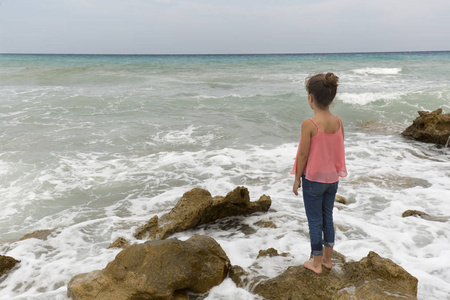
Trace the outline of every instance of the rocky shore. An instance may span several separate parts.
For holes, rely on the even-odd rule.
[[[232,263],[218,242],[211,237],[202,235],[195,235],[185,241],[172,238],[168,238],[171,234],[225,218],[267,212],[271,205],[271,197],[264,195],[257,201],[251,203],[248,191],[245,187],[238,187],[224,197],[218,196],[214,197],[206,190],[196,189],[186,192],[172,210],[160,218],[153,217],[136,231],[135,236],[140,239],[147,238],[147,242],[131,244],[123,238],[118,239],[109,246],[124,248],[104,269],[77,275],[68,283],[68,297],[79,300],[98,299],[130,300],[135,299],[202,299],[211,288],[222,283],[225,278],[229,277],[240,287],[266,299],[416,299],[418,280],[392,261],[372,252],[358,262],[346,261],[345,257],[337,252],[333,252],[333,268],[318,275],[300,266],[291,266],[278,276],[271,278],[253,274],[251,270],[262,268],[258,264],[264,259],[274,259],[278,257],[290,257],[291,253],[280,253],[272,248],[261,250],[253,265],[249,268],[245,269]],[[0,278],[13,270],[21,262],[10,257],[0,255]],[[45,240],[54,230],[39,230],[25,236],[20,240],[32,238]],[[436,221],[426,213],[415,211],[405,211],[403,217],[414,216]],[[276,228],[275,223],[265,222],[258,225],[268,228]],[[347,203],[345,197],[337,195],[336,201],[343,205]]]
[[[332,255],[334,266],[332,270],[325,270],[320,276],[300,266],[292,266],[276,278],[269,278],[258,276],[232,263],[217,241],[208,236],[196,235],[185,241],[169,238],[170,234],[224,218],[239,215],[247,215],[257,212],[266,212],[271,206],[271,197],[263,195],[258,201],[251,202],[246,187],[238,187],[223,197],[212,197],[208,191],[200,189],[194,189],[185,193],[171,211],[160,218],[151,218],[149,222],[138,229],[135,234],[136,238],[147,238],[147,242],[131,245],[125,239],[120,238],[109,246],[124,248],[106,268],[75,276],[68,284],[68,296],[76,300],[93,299],[191,299],[200,297],[229,276],[239,286],[267,299],[416,299],[418,280],[392,261],[372,252],[358,262],[347,262],[344,256],[336,252]],[[290,253],[280,253],[274,248],[260,251],[253,267],[257,267],[259,260],[272,258],[278,256],[287,257]],[[346,199],[339,195],[336,200],[342,204],[346,204]]]
[[[338,299],[417,299],[417,290],[418,280],[394,262],[371,251],[359,261],[347,261],[343,255],[333,252],[333,270],[324,269],[322,274],[318,275],[301,266],[290,266],[278,276],[271,278],[256,274],[252,270],[261,268],[260,262],[278,257],[292,257],[290,253],[280,253],[274,248],[262,249],[251,268],[244,268],[233,264],[218,242],[211,237],[203,235],[195,235],[185,241],[169,237],[173,234],[232,217],[266,213],[270,208],[272,199],[264,194],[256,201],[251,202],[248,190],[244,187],[238,187],[224,196],[213,196],[206,190],[196,188],[186,192],[169,212],[159,217],[155,215],[134,232],[134,238],[143,242],[130,242],[123,238],[119,238],[108,247],[124,248],[104,269],[77,275],[67,284],[67,296],[76,300],[90,299],[203,299],[210,289],[222,283],[224,279],[229,278],[239,287],[265,299]],[[448,146],[450,138],[450,114],[445,114],[439,109],[432,112],[419,112],[419,117],[401,134],[421,141]],[[10,257],[0,255],[0,281],[20,266],[20,261]],[[408,178],[392,178],[400,188],[419,186],[427,188],[430,184],[426,179]],[[436,217],[424,212],[415,210],[407,210],[401,216],[406,217],[416,217],[435,222],[447,222],[448,218]],[[53,229],[44,229],[26,235],[20,240],[32,238],[45,240],[49,235],[56,234]],[[257,226],[268,228],[276,228],[275,223],[269,221],[261,222]],[[376,185],[384,179],[371,176],[366,181]],[[341,205],[347,205],[347,199],[338,195],[335,200]]]

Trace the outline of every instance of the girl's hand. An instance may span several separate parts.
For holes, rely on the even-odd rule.
[[[301,186],[301,182],[300,179],[296,179],[293,186],[293,193],[296,195],[298,195],[298,188],[302,187]]]

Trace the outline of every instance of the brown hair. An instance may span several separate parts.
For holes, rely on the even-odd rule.
[[[339,77],[330,72],[324,74],[322,73],[307,77],[305,83],[306,91],[313,96],[316,102],[320,108],[327,108],[331,103],[336,95]]]

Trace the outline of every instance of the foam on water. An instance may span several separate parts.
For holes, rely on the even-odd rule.
[[[382,93],[360,93],[362,94],[343,93],[339,94],[335,99],[340,100],[344,103],[349,104],[355,104],[363,106],[373,102],[380,101],[389,101],[396,100],[400,99],[403,95],[403,93],[386,93],[380,92]]]
[[[402,70],[402,68],[379,68],[373,67],[375,68],[369,68],[355,69],[351,71],[354,72],[354,73],[362,75],[372,75],[370,74],[379,75],[394,75],[399,74]]]

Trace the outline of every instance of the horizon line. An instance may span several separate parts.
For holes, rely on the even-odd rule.
[[[0,55],[61,55],[74,56],[78,55],[83,56],[248,56],[281,55],[334,55],[357,54],[392,54],[399,53],[397,54],[406,53],[431,53],[450,52],[450,50],[409,50],[405,51],[368,51],[346,52],[301,52],[297,53],[293,52],[285,52],[263,53],[183,53],[178,54],[174,53],[166,53],[168,54],[158,53],[153,54],[137,53],[134,54],[130,53],[125,54],[117,53],[54,53],[12,52],[0,52]]]

